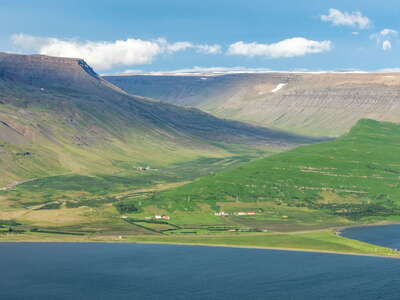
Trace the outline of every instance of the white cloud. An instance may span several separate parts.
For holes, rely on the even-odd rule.
[[[175,70],[163,71],[158,71],[148,72],[140,70],[126,70],[121,74],[125,75],[134,74],[159,75],[213,75],[224,74],[247,73],[265,73],[273,71],[267,68],[259,68],[237,67],[202,67],[196,66],[192,68],[179,69]]]
[[[182,69],[163,71],[156,71],[130,70],[126,70],[121,73],[107,74],[103,74],[103,76],[107,76],[149,75],[154,75],[159,76],[163,75],[174,76],[216,76],[226,74],[239,74],[244,73],[255,74],[278,73],[290,73],[313,74],[337,73],[341,74],[346,73],[367,73],[364,71],[356,69],[332,70],[318,70],[302,69],[280,70],[273,70],[268,68],[264,68],[236,67],[206,67],[194,66],[196,67]]]
[[[392,49],[394,43],[398,41],[398,32],[395,30],[386,28],[379,32],[371,35],[370,36],[371,39],[376,41],[377,45],[384,51],[388,51]]]
[[[82,58],[96,69],[101,70],[109,70],[116,66],[125,66],[149,64],[158,56],[165,53],[169,54],[190,49],[194,49],[198,52],[206,54],[217,54],[220,50],[220,45],[195,45],[189,42],[182,42],[170,43],[165,39],[161,38],[154,40],[145,40],[130,38],[123,40],[118,40],[111,42],[101,42],[87,41],[83,42],[73,39],[63,39],[42,37],[38,37],[22,34],[16,34],[11,37],[14,44],[26,50],[32,50],[44,55],[79,58]]]
[[[386,29],[388,28],[384,29],[380,32],[380,35],[385,36],[397,36],[398,32],[397,31],[392,29]]]
[[[184,51],[193,47],[192,43],[188,42],[183,42],[169,43],[166,39],[162,38],[160,38],[155,41],[159,46],[160,46],[162,50],[168,53],[172,53],[182,51]]]
[[[11,36],[11,38],[12,42],[16,45],[25,49],[31,50],[40,48],[43,45],[50,42],[51,39],[47,38],[37,37],[32,36],[23,34],[15,34]]]
[[[199,53],[212,54],[216,54],[221,53],[221,47],[222,46],[214,44],[216,45],[197,45],[196,48]]]
[[[385,73],[400,73],[400,68],[385,68],[377,70],[374,72]]]
[[[370,27],[371,26],[371,22],[369,18],[365,16],[363,16],[361,12],[358,11],[350,13],[346,12],[341,12],[341,11],[337,9],[331,8],[328,15],[321,15],[320,18],[322,21],[331,23],[335,26],[345,26],[356,27],[361,29],[365,29]]]
[[[382,50],[387,51],[391,50],[392,46],[391,42],[389,40],[385,40],[382,44]]]
[[[253,57],[254,56],[264,56],[272,58],[290,57],[303,56],[307,54],[319,53],[324,52],[331,50],[332,46],[330,41],[318,41],[310,40],[300,37],[291,38],[283,40],[276,43],[268,44],[256,43],[258,42],[246,43],[241,41],[231,44],[228,49],[227,54],[232,55],[240,55]]]

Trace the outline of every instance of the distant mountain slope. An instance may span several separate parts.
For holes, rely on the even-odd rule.
[[[216,76],[154,76],[146,75],[124,76],[105,76],[107,80],[130,93],[156,98],[171,103],[186,106],[194,106],[218,116],[285,130],[306,135],[335,137],[346,133],[359,119],[366,118],[382,121],[400,122],[400,74],[396,73],[322,73],[318,74],[304,73],[269,73],[267,74],[235,74]]]
[[[219,157],[230,155],[225,145],[292,147],[300,143],[314,142],[314,140],[282,132],[249,125],[235,121],[222,120],[195,109],[184,108],[137,96],[129,95],[97,75],[84,61],[79,59],[59,58],[36,55],[17,55],[0,53],[0,168],[2,172],[0,179],[0,186],[16,181],[37,177],[72,172],[87,174],[96,173],[110,173],[126,168],[132,168],[135,163],[163,164],[205,156]]]
[[[363,119],[348,134],[336,140],[297,148],[292,150],[248,163],[236,168],[222,171],[214,175],[201,178],[190,184],[162,193],[152,198],[151,203],[170,210],[195,210],[206,203],[216,210],[224,203],[230,202],[240,207],[236,202],[240,202],[266,203],[284,208],[289,207],[305,208],[352,219],[358,219],[370,216],[381,216],[400,215],[400,162],[398,153],[400,149],[400,126],[392,123],[384,123]]]

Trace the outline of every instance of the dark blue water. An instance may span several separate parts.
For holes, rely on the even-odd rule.
[[[342,255],[229,248],[161,245],[115,244],[27,243],[0,243],[0,299],[14,300],[35,299],[97,299],[188,299],[192,300],[201,299],[342,299],[400,299],[400,259],[379,258]]]
[[[376,226],[360,227],[355,227],[346,229],[342,231],[341,235],[353,239],[355,239],[386,247],[400,249],[400,225],[399,224],[395,225]]]

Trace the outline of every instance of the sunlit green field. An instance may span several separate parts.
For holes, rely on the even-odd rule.
[[[387,217],[400,214],[400,162],[398,154],[400,149],[400,126],[392,123],[382,123],[370,120],[361,120],[347,135],[335,140],[301,147],[213,174],[199,179],[190,184],[156,194],[148,200],[153,204],[170,211],[197,210],[200,203],[206,204],[216,211],[223,209],[223,203],[239,202],[252,203],[265,202],[291,210],[287,207],[304,208],[333,216],[359,221],[372,217]]]
[[[153,242],[281,248],[379,255],[393,255],[388,249],[346,239],[335,235],[334,228],[370,223],[400,221],[400,185],[398,179],[400,175],[400,163],[397,155],[400,145],[400,127],[394,124],[363,120],[347,135],[337,140],[303,147],[257,160],[250,154],[216,158],[204,157],[189,161],[154,167],[144,172],[131,167],[114,174],[101,173],[92,176],[73,174],[46,177],[24,183],[7,190],[0,191],[0,240],[48,240]],[[216,212],[225,212],[221,217]]]

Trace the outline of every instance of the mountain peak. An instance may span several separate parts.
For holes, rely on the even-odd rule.
[[[54,88],[59,87],[82,90],[84,86],[88,87],[88,83],[99,85],[96,83],[102,79],[99,76],[84,60],[77,58],[54,57],[42,55],[27,55],[0,53],[0,77],[14,81],[21,81],[27,84],[40,87]]]

